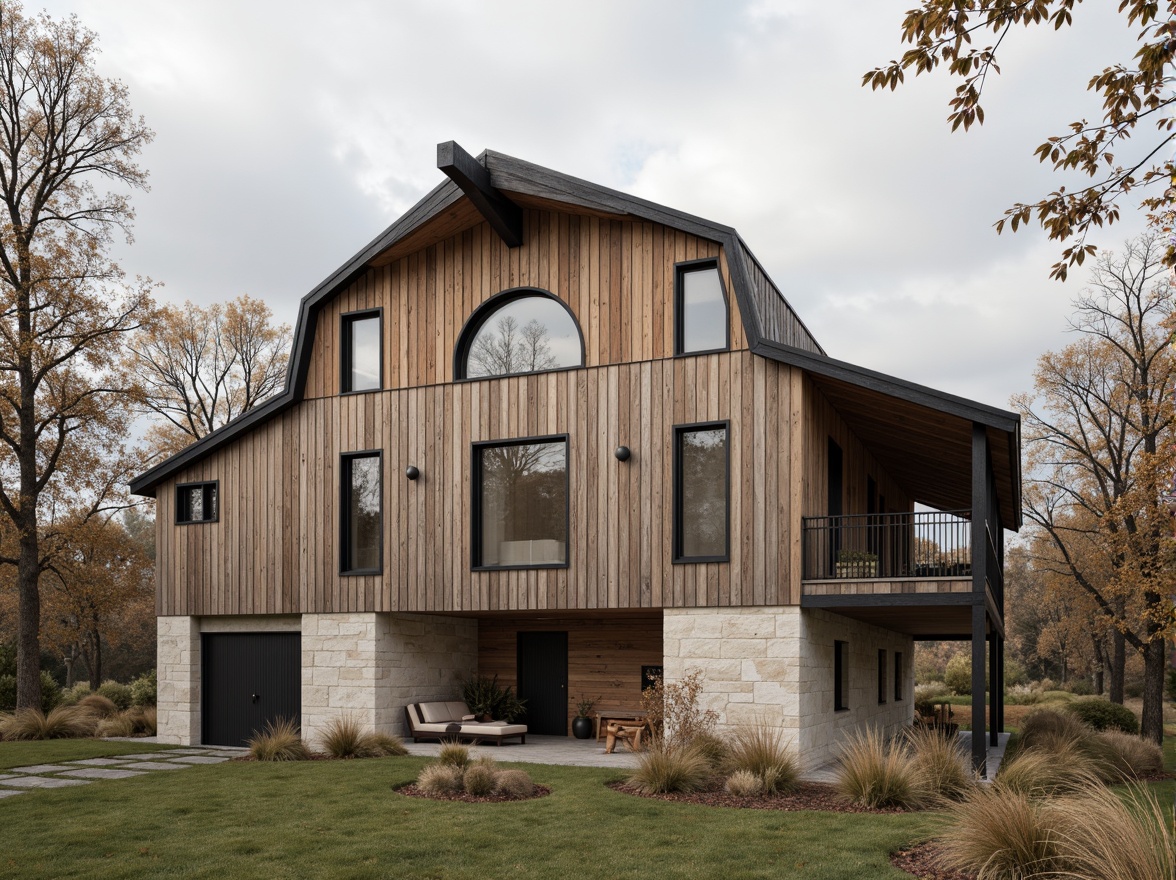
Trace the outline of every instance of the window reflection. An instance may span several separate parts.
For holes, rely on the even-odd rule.
[[[683,430],[679,434],[679,482],[680,496],[678,502],[680,557],[722,557],[728,554],[727,539],[728,520],[727,507],[727,431],[724,426],[700,429]]]
[[[682,272],[680,277],[681,339],[681,354],[727,348],[727,307],[723,294],[717,267],[711,267]]]
[[[567,443],[562,440],[557,442],[484,446],[479,453],[481,501],[480,508],[480,558],[476,564],[488,566],[523,566],[567,563]]]
[[[347,457],[344,477],[347,481],[345,537],[345,558],[343,567],[345,571],[370,571],[380,569],[381,492],[380,459],[377,455]]]
[[[344,324],[344,392],[375,390],[381,388],[381,346],[380,331],[381,319],[378,313],[346,318]]]
[[[464,365],[464,378],[475,378],[526,373],[578,366],[583,364],[579,332],[574,319],[560,303],[546,296],[531,295],[512,299],[493,311],[480,323],[468,348]]]

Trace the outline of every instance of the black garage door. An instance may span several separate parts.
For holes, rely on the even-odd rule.
[[[301,642],[299,633],[204,633],[202,637],[202,739],[205,744],[241,746],[267,723],[282,718],[291,719],[300,724],[301,704]]]

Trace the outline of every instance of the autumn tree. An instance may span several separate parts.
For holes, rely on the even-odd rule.
[[[1060,351],[1043,354],[1036,368],[1034,393],[1014,400],[1023,417],[1026,453],[1025,516],[1048,536],[1054,560],[1043,559],[1057,574],[1071,578],[1109,623],[1115,646],[1112,658],[1111,699],[1122,702],[1125,648],[1138,652],[1144,660],[1143,734],[1158,741],[1162,735],[1162,704],[1165,661],[1164,641],[1172,625],[1172,520],[1164,495],[1176,469],[1176,450],[1173,445],[1173,388],[1176,383],[1176,362],[1164,324],[1172,317],[1172,288],[1160,260],[1161,245],[1153,235],[1129,242],[1122,255],[1102,255],[1092,275],[1092,286],[1080,297],[1072,323],[1080,338]]]
[[[15,566],[18,601],[17,707],[40,706],[40,579],[45,567],[43,498],[53,494],[58,503],[96,511],[108,505],[102,491],[111,472],[107,459],[111,437],[116,447],[127,426],[123,400],[136,386],[119,363],[124,336],[137,328],[151,305],[148,283],[128,284],[107,251],[116,231],[128,235],[133,215],[127,191],[145,186],[146,174],[134,161],[153,133],[131,110],[124,85],[97,73],[97,37],[74,18],[27,17],[17,3],[0,4],[0,418],[0,511],[11,524],[16,547],[0,556],[0,563]]]
[[[1064,132],[1049,136],[1033,150],[1038,160],[1059,172],[1073,172],[1088,183],[1069,190],[1064,185],[1037,200],[1014,203],[995,225],[999,233],[1007,223],[1013,231],[1035,219],[1053,240],[1069,241],[1050,275],[1065,280],[1069,265],[1080,264],[1095,248],[1085,241],[1090,229],[1114,222],[1119,216],[1119,198],[1137,187],[1153,187],[1143,205],[1156,213],[1173,203],[1172,192],[1158,193],[1155,189],[1173,179],[1172,147],[1173,123],[1172,63],[1176,47],[1176,12],[1171,4],[1160,4],[1152,0],[1120,0],[1119,12],[1131,27],[1139,27],[1135,58],[1093,72],[1086,87],[1101,96],[1103,115],[1101,120],[1078,119]],[[1048,27],[1057,30],[1071,25],[1077,0],[922,0],[907,13],[902,25],[902,42],[911,45],[900,57],[863,75],[863,84],[875,89],[899,87],[909,70],[916,75],[942,70],[958,81],[947,119],[953,130],[984,123],[983,93],[988,77],[999,73],[999,51],[1015,29]],[[973,38],[983,38],[984,45],[973,44]],[[1174,255],[1171,249],[1164,256],[1171,261]]]
[[[186,301],[183,306],[163,306],[150,326],[143,329],[131,347],[131,363],[139,372],[146,389],[145,410],[163,419],[149,430],[148,443],[158,455],[170,455],[228,422],[283,389],[292,337],[289,325],[272,325],[272,312],[264,302],[243,295],[226,303],[202,307]]]

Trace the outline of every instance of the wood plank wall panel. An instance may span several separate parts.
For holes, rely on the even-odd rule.
[[[843,488],[842,513],[847,515],[868,513],[868,476],[875,479],[879,496],[885,497],[886,511],[907,512],[913,510],[913,504],[865,447],[809,377],[804,376],[802,383],[804,399],[803,408],[806,417],[802,423],[804,436],[802,508],[805,516],[826,515],[828,511],[828,441],[831,437],[841,447],[843,456]],[[863,547],[846,549],[867,549]]]
[[[663,358],[673,355],[673,291],[675,262],[718,256],[727,291],[732,290],[726,259],[717,243],[652,223],[617,221],[550,211],[525,210],[524,246],[510,250],[485,222],[384,266],[373,268],[322,308],[316,319],[314,353],[309,363],[305,397],[335,396],[340,386],[340,315],[348,311],[384,307],[384,363],[386,388],[402,388],[452,382],[454,349],[465,321],[479,305],[496,293],[518,287],[533,287],[549,291],[564,301],[579,321],[586,345],[586,366],[597,366]],[[747,348],[737,303],[729,296],[732,349]]]
[[[795,418],[793,368],[740,351],[718,354],[306,400],[184,472],[178,481],[220,480],[220,521],[200,525],[174,526],[174,480],[159,486],[159,607],[162,614],[241,614],[352,611],[468,611],[766,605],[796,602],[794,550],[786,535],[794,522],[790,414]],[[473,572],[470,566],[471,444],[478,441],[568,433],[571,511],[568,569]],[[724,419],[731,420],[731,562],[677,565],[671,561],[673,425]],[[381,449],[385,476],[383,575],[342,578],[338,573],[339,456],[344,452]],[[628,463],[617,462],[612,451],[622,443],[634,451]],[[421,478],[411,483],[402,474],[410,463],[420,468]]]
[[[791,308],[779,290],[758,264],[749,250],[740,243],[740,255],[747,269],[751,284],[751,291],[760,323],[760,332],[767,339],[815,353],[821,353],[821,349],[814,338]]]
[[[560,617],[535,620],[520,619],[482,618],[479,622],[479,672],[484,675],[498,675],[500,685],[517,687],[517,633],[521,631],[566,631],[568,635],[568,726],[576,715],[576,701],[583,697],[598,698],[600,707],[639,709],[641,704],[640,675],[642,665],[661,665],[663,661],[663,636],[661,613],[649,616],[608,616],[605,627],[600,620],[581,617]]]

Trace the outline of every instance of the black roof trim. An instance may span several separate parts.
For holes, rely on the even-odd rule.
[[[437,167],[458,185],[506,245],[510,248],[520,247],[523,242],[523,222],[521,209],[500,191],[492,185],[490,175],[484,166],[453,140],[437,144]]]

